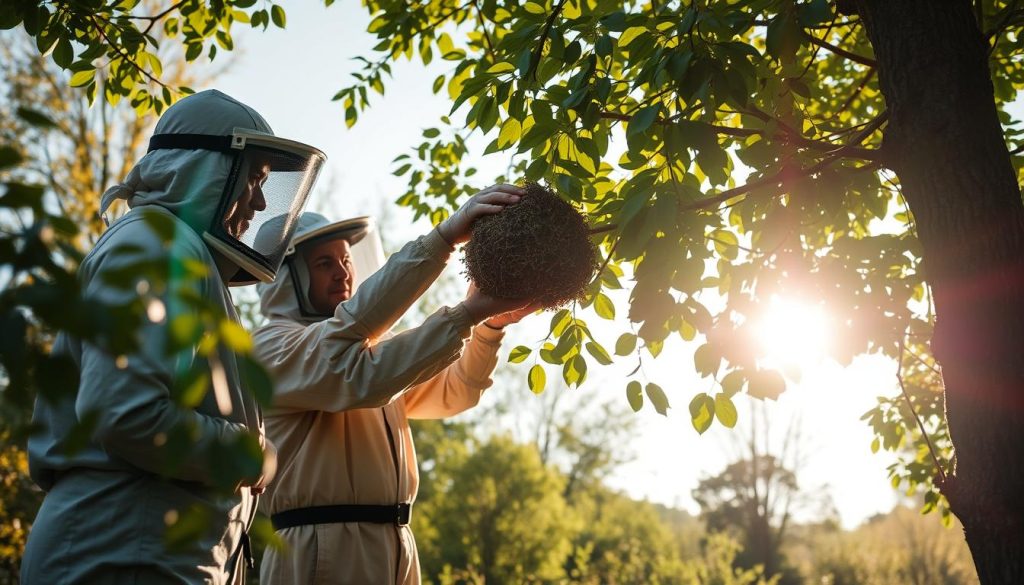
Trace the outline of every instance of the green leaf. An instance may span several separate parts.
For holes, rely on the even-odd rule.
[[[579,354],[575,354],[565,362],[563,369],[563,378],[568,386],[578,386],[583,383],[586,377],[587,365],[585,358]]]
[[[284,9],[279,5],[273,5],[271,9],[271,17],[274,24],[278,27],[283,29],[286,25],[286,15]]]
[[[715,396],[714,405],[715,403],[715,415],[722,424],[729,428],[734,428],[738,418],[737,410],[729,395],[725,393],[720,393]]]
[[[541,15],[546,13],[544,8],[541,4],[531,1],[527,1],[523,7],[527,13],[537,15]]]
[[[652,105],[641,109],[632,117],[628,123],[627,132],[627,138],[641,133],[647,130],[656,120],[661,109],[661,105]]]
[[[221,339],[224,343],[231,351],[239,353],[247,353],[251,351],[253,346],[252,340],[248,332],[237,322],[227,319],[222,319],[219,324],[219,331]]]
[[[626,392],[628,401],[634,412],[639,412],[643,405],[643,396],[642,387],[640,383],[636,381],[630,381],[627,385]]]
[[[703,434],[711,425],[714,419],[715,413],[715,402],[713,398],[706,393],[701,393],[694,397],[689,406],[689,410],[691,417],[691,422],[693,426],[698,433]]]
[[[803,31],[792,12],[787,11],[779,14],[768,24],[766,35],[766,48],[769,53],[776,58],[782,60],[792,59],[803,40]]]
[[[72,75],[69,81],[69,85],[72,87],[82,87],[92,82],[95,75],[95,69],[88,69],[90,70],[78,71]]]
[[[605,319],[612,320],[615,318],[615,309],[614,305],[609,297],[603,293],[599,293],[595,296],[594,303],[594,309],[597,315]]]
[[[521,136],[521,132],[522,128],[520,122],[514,118],[508,118],[502,125],[497,141],[499,147],[503,148],[515,143]]]
[[[637,38],[642,35],[648,33],[647,27],[643,26],[635,26],[627,29],[621,34],[618,40],[618,46],[621,48],[627,47],[631,43]]]
[[[623,333],[616,342],[615,347],[615,355],[624,356],[631,354],[635,350],[637,342],[637,335],[630,333]]]
[[[645,388],[647,396],[650,400],[656,411],[663,416],[667,416],[667,409],[670,408],[667,397],[661,387],[654,383],[648,383]]]
[[[567,309],[561,309],[553,316],[550,325],[550,330],[553,335],[560,337],[567,327],[572,321],[572,317],[570,311]]]
[[[188,43],[186,46],[186,51],[185,56],[187,61],[191,62],[198,58],[201,54],[203,49],[203,44],[200,40],[196,42]],[[255,17],[253,21],[254,27],[256,22]]]
[[[828,0],[812,0],[798,5],[798,19],[801,26],[808,27],[821,24],[829,21],[832,17],[831,2]]]
[[[585,346],[588,352],[602,365],[609,365],[612,363],[612,359],[601,345],[592,341],[586,343]]]
[[[532,353],[532,349],[526,346],[520,345],[511,350],[508,360],[511,363],[521,363]]]
[[[487,69],[485,73],[498,75],[499,74],[512,72],[516,70],[516,68],[512,63],[504,62],[499,62],[492,65]]]
[[[543,367],[538,364],[533,366],[528,373],[528,383],[530,390],[536,394],[541,394],[544,390],[546,382],[546,375]]]
[[[63,69],[67,69],[71,64],[74,58],[74,52],[70,40],[66,37],[63,36],[59,38],[52,54],[55,63]]]
[[[781,393],[785,391],[786,385],[785,380],[781,374],[774,370],[760,370],[751,374],[748,384],[747,393],[755,398],[762,399],[768,398],[775,401]]]

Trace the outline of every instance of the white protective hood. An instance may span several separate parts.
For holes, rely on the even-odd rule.
[[[292,245],[275,282],[257,284],[261,305],[261,311],[267,318],[284,318],[299,322],[310,323],[329,318],[333,314],[317,314],[308,299],[309,278],[301,250],[304,244],[332,239],[347,239],[351,247],[350,252],[354,269],[353,296],[358,291],[359,285],[383,266],[385,259],[379,233],[372,218],[364,216],[333,222],[321,215],[313,212],[305,212],[300,217],[292,241]],[[270,225],[262,229],[274,230],[274,226]],[[262,232],[255,237],[258,243]]]

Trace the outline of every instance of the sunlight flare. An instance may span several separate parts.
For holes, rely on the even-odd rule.
[[[830,339],[827,315],[821,306],[792,299],[773,297],[768,308],[755,326],[757,337],[764,355],[771,360],[787,366],[798,366],[802,369],[819,363],[828,351]]]

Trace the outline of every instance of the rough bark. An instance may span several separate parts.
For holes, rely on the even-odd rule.
[[[879,81],[890,115],[883,148],[887,163],[897,174],[915,221],[924,256],[924,267],[935,298],[936,330],[931,344],[943,371],[947,420],[956,452],[956,470],[941,487],[964,530],[982,585],[1024,584],[1024,338],[1024,205],[997,117],[987,60],[987,45],[977,27],[968,2],[961,0],[857,0],[855,4],[878,58]]]

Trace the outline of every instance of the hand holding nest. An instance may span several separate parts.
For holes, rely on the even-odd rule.
[[[439,224],[437,229],[446,242],[453,246],[468,241],[473,224],[481,217],[498,213],[503,210],[506,206],[518,203],[525,190],[517,186],[506,184],[498,184],[487,188],[475,194],[453,214]]]

